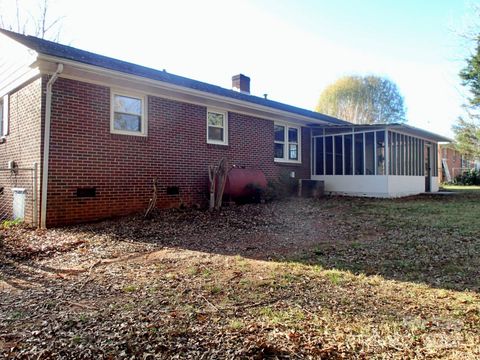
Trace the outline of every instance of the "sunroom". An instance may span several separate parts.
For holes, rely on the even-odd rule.
[[[372,125],[345,125],[312,127],[312,180],[323,180],[326,193],[360,196],[383,197],[397,197],[438,191],[438,142],[449,142],[450,139],[424,130],[401,124],[376,124]]]

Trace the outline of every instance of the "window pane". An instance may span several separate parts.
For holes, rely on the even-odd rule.
[[[419,148],[420,154],[420,158],[421,156],[419,167],[420,165],[421,176],[425,176],[425,165],[424,167],[425,161],[425,150],[424,152],[425,145],[424,140],[421,140],[419,141],[420,145],[420,150]]]
[[[274,125],[275,141],[279,141],[284,142],[285,140],[285,127],[283,126],[278,125]]]
[[[334,139],[334,143],[335,163],[335,175],[343,175],[343,168],[342,143],[342,136],[335,136]]]
[[[405,137],[404,135],[400,135],[400,175],[405,175]]]
[[[375,175],[375,163],[374,142],[374,132],[369,132],[365,133],[365,167],[366,175]]]
[[[289,159],[292,160],[298,160],[298,145],[294,144],[289,144]]]
[[[397,149],[398,145],[397,140],[396,133],[392,133],[392,175],[397,175],[397,156],[398,152]]]
[[[208,130],[208,139],[211,140],[223,142],[224,140],[223,132],[223,128],[211,127],[209,127]]]
[[[405,175],[409,176],[410,174],[410,138],[409,136],[405,136]]]
[[[385,132],[383,131],[377,131],[376,134],[376,141],[377,171],[377,175],[385,175]]]
[[[396,148],[395,153],[396,171],[396,175],[401,175],[400,168],[401,159],[400,150],[400,134],[395,133],[395,140]]]
[[[414,157],[413,142],[413,138],[411,137],[409,137],[409,160],[408,158],[409,164],[409,175],[412,176],[414,175],[414,166],[413,161]]]
[[[224,123],[224,114],[218,113],[209,112],[208,115],[208,125],[219,127],[222,127],[223,129]]]
[[[142,113],[141,109],[142,105],[142,100],[137,98],[128,97],[119,95],[114,95],[114,111],[124,113],[141,115]]]
[[[289,128],[288,131],[288,140],[289,142],[298,143],[298,129],[294,128]]]
[[[413,145],[412,148],[413,157],[412,160],[413,171],[413,175],[416,176],[418,175],[418,172],[416,164],[417,154],[417,145],[416,138],[412,138]]]
[[[422,140],[419,140],[419,157],[420,155],[419,163],[419,167],[420,175],[423,176],[424,176],[424,144]]]
[[[417,174],[418,176],[422,176],[423,174],[423,169],[422,171],[423,165],[423,158],[422,153],[423,155],[423,149],[421,149],[421,140],[419,139],[417,139],[417,165],[416,163],[417,169]]]
[[[364,170],[363,143],[363,134],[355,134],[355,175],[362,175],[364,174]]]
[[[331,136],[325,138],[325,144],[326,166],[325,173],[327,175],[333,175],[333,141]]]
[[[316,174],[314,175],[324,175],[324,157],[323,144],[324,140],[323,137],[318,137],[320,138],[315,138],[316,144],[315,162],[316,166]]]
[[[418,139],[418,151],[417,149],[418,155],[418,174],[419,176],[423,176],[424,174],[424,167],[423,160],[424,162],[423,156],[424,152],[422,140]]]
[[[416,175],[415,170],[415,161],[416,157],[415,148],[415,139],[413,136],[410,140],[410,151],[412,155],[411,154],[410,165],[410,172],[412,176],[414,176]]]
[[[344,138],[344,153],[345,171],[345,175],[352,175],[353,173],[353,154],[352,139],[352,135],[345,135]]]
[[[393,141],[392,132],[388,131],[388,141],[389,159],[389,171],[388,175],[393,175]]]
[[[115,113],[114,116],[114,129],[116,130],[131,131],[140,132],[141,130],[141,117],[136,115],[125,114],[119,113]]]
[[[284,144],[275,143],[274,149],[275,155],[274,153],[275,158],[283,159],[284,157]]]

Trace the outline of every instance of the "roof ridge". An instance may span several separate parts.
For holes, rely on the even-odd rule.
[[[275,109],[326,122],[336,124],[350,124],[345,121],[332,116],[313,111],[255,95],[242,93],[213,84],[189,78],[164,71],[122,60],[85,50],[29,35],[25,35],[8,30],[0,28],[0,32],[39,53],[82,63],[147,78],[154,80],[165,82],[175,85],[242,101]]]

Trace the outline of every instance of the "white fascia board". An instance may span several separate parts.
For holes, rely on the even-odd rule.
[[[50,74],[54,72],[57,63],[63,63],[65,67],[64,71],[60,77],[63,77],[110,87],[114,86],[118,88],[133,89],[150,95],[203,106],[220,108],[229,111],[239,113],[273,121],[281,120],[301,125],[312,124],[328,125],[330,123],[304,116],[256,104],[209,93],[142,77],[128,74],[99,67],[45,55],[39,53],[39,59],[42,60],[40,67],[41,71]]]

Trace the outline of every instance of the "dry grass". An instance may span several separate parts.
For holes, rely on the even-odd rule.
[[[16,227],[4,230],[0,272],[0,357],[149,358],[330,358],[423,358],[474,359],[480,357],[479,230],[480,195],[475,191],[447,197],[417,197],[400,200],[330,198],[320,201],[298,199],[266,205],[251,205],[227,209],[218,215],[195,211],[168,211],[158,213],[153,220],[146,222],[136,217],[90,225],[40,232]]]

